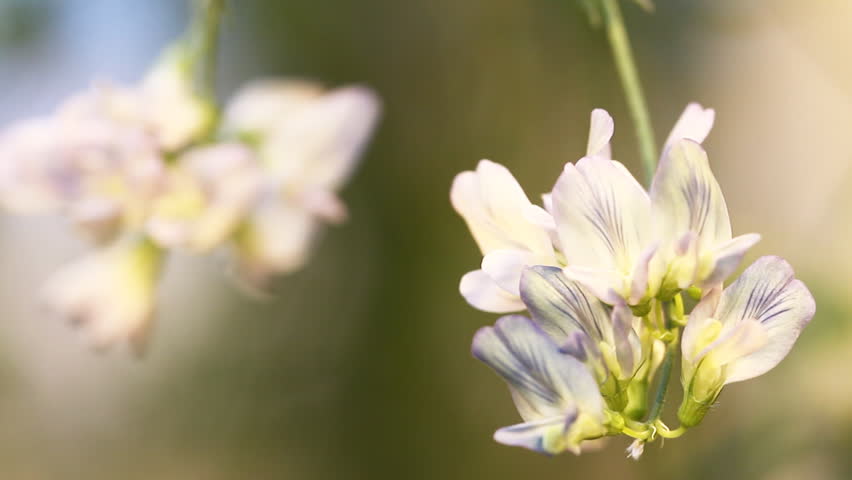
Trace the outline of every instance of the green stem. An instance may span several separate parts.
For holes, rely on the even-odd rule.
[[[671,333],[672,337],[667,340],[666,350],[664,358],[660,368],[660,378],[650,411],[647,423],[652,424],[660,418],[672,372],[675,357],[678,350],[679,342],[679,328],[673,327],[671,317],[671,308],[672,304],[668,302],[658,302],[662,316],[662,321],[667,333]]]
[[[678,438],[688,431],[686,427],[682,425],[674,430],[670,430],[662,421],[658,419],[654,423],[656,430],[656,434],[664,438],[671,439]]]
[[[215,97],[215,84],[217,61],[218,39],[222,15],[224,8],[225,0],[192,0],[193,6],[193,18],[187,33],[187,45],[190,71],[192,75],[198,92],[212,102]]]
[[[655,140],[649,113],[642,89],[631,46],[619,5],[617,0],[601,0],[605,16],[607,34],[612,50],[617,70],[625,93],[628,106],[634,123],[640,151],[640,155],[646,179],[649,184],[654,175],[657,159]]]
[[[650,411],[647,423],[652,423],[660,418],[666,395],[672,371],[677,342],[671,342],[667,347],[664,359],[660,368],[660,378]]]

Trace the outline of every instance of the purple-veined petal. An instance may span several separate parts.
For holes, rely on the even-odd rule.
[[[733,322],[745,319],[751,319],[761,324],[766,330],[767,342],[764,347],[728,365],[727,376],[727,383],[745,380],[761,375],[776,366],[789,352],[802,330],[811,320],[815,312],[815,302],[807,287],[799,280],[795,279],[792,267],[784,260],[778,257],[768,256],[760,258],[743,272],[741,276],[724,291],[717,312],[717,318],[724,322]]]
[[[563,416],[575,410],[585,414],[599,422],[603,423],[603,401],[596,382],[584,365],[576,359],[560,352],[556,343],[529,318],[513,315],[500,318],[494,326],[481,328],[474,337],[472,348],[473,355],[494,369],[512,388],[531,412],[537,413],[539,418]]]
[[[611,270],[629,274],[648,241],[650,232],[650,201],[645,191],[623,166],[617,162],[601,158],[585,157],[575,164],[567,164],[553,190],[553,208],[561,245],[568,265],[603,270]]]
[[[598,343],[606,337],[604,330],[609,328],[610,318],[609,312],[599,300],[587,292],[575,282],[568,280],[560,268],[544,266],[535,266],[524,269],[521,279],[521,296],[535,322],[560,345],[566,343],[574,332],[581,331],[595,339]]]
[[[612,305],[623,299],[616,289],[621,289],[625,282],[625,276],[620,273],[613,270],[606,270],[569,265],[562,270],[567,278],[580,284],[603,302]]]
[[[694,232],[699,236],[699,249],[713,248],[731,239],[731,226],[725,201],[720,188],[710,169],[706,153],[698,143],[690,140],[680,140],[672,146],[661,160],[652,183],[651,197],[655,235],[661,239],[679,238],[687,232]]]

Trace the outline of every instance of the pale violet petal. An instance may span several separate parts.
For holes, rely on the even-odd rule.
[[[714,285],[724,281],[727,278],[738,268],[746,252],[760,240],[760,235],[752,233],[739,236],[718,246],[712,254],[714,263],[712,268],[706,278],[698,279],[700,286]]]
[[[609,328],[610,318],[609,312],[600,301],[575,282],[568,280],[560,268],[544,266],[534,266],[525,269],[521,278],[521,297],[533,318],[558,344],[564,345],[573,333],[580,331],[596,339],[595,344],[605,338],[604,330]]]
[[[699,249],[712,248],[731,239],[731,227],[727,207],[720,188],[710,168],[706,153],[698,143],[690,140],[680,140],[673,145],[661,160],[651,186],[651,198],[655,233],[659,239],[680,238],[684,233],[694,232],[699,236]]]
[[[724,291],[718,310],[718,318],[725,323],[741,319],[752,319],[758,322],[766,329],[768,340],[765,347],[729,365],[727,371],[728,376],[727,384],[748,379],[761,375],[776,366],[789,352],[802,330],[811,320],[815,312],[815,303],[811,294],[802,282],[794,278],[792,267],[784,260],[778,257],[767,256],[760,258],[745,270],[739,278]]]
[[[567,448],[562,440],[565,433],[576,419],[576,414],[568,416],[558,416],[514,425],[497,430],[494,435],[494,440],[504,445],[521,447],[544,454],[553,455],[560,453]]]
[[[614,132],[614,121],[607,111],[602,109],[594,109],[591,114],[590,129],[586,154],[588,156],[600,156],[606,158],[611,158],[611,154],[610,141]]]
[[[602,158],[587,157],[578,161],[576,165],[567,164],[553,191],[554,218],[557,224],[561,247],[568,265],[605,270],[615,270],[629,275],[649,238],[650,216],[650,201],[643,188],[620,163]]]
[[[510,293],[503,289],[483,270],[477,270],[466,273],[461,279],[459,289],[461,294],[470,305],[480,310],[495,313],[508,313],[524,310],[525,306],[519,297]]]
[[[528,252],[516,250],[495,250],[485,255],[482,262],[482,271],[486,272],[499,287],[515,296],[520,295],[519,286],[523,269],[534,261],[534,256]]]
[[[684,139],[692,140],[700,144],[706,139],[712,128],[715,117],[715,111],[712,109],[706,109],[697,103],[689,103],[676,123],[665,143],[663,149],[664,153],[679,140]]]
[[[623,378],[631,378],[640,365],[642,354],[640,339],[632,327],[634,318],[632,312],[628,306],[622,301],[614,305],[611,315],[611,324],[612,338],[610,341],[615,350],[618,362],[621,369]]]
[[[598,389],[597,383],[583,364],[573,357],[561,353],[556,343],[531,320],[522,316],[514,315],[500,318],[494,326],[481,328],[474,337],[472,348],[473,355],[494,369],[523,399],[526,404],[534,408],[541,418],[565,415],[569,412],[576,410],[599,422],[603,422],[603,401]]]

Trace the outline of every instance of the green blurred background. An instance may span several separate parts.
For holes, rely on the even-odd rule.
[[[456,291],[461,274],[476,267],[481,258],[465,227],[449,206],[448,193],[453,176],[485,157],[507,165],[533,198],[550,189],[563,164],[583,154],[591,108],[606,107],[616,119],[615,156],[639,174],[632,129],[603,33],[590,27],[574,0],[232,0],[223,32],[220,92],[224,98],[242,82],[263,75],[305,76],[334,85],[356,82],[375,87],[385,102],[384,118],[352,184],[344,191],[352,221],[328,232],[306,270],[278,281],[274,299],[261,302],[240,294],[220,271],[220,259],[179,257],[172,262],[162,290],[160,315],[148,357],[138,362],[121,350],[98,356],[86,350],[65,325],[44,315],[35,293],[48,273],[87,248],[56,220],[3,218],[0,228],[0,479],[54,479],[471,479],[562,478],[681,479],[852,479],[852,328],[852,60],[852,4],[845,0],[803,1],[659,0],[652,16],[631,4],[624,7],[660,142],[689,100],[717,108],[717,124],[705,145],[730,207],[735,233],[760,232],[764,238],[747,260],[769,253],[787,257],[817,297],[818,313],[792,353],[777,369],[759,379],[729,387],[704,423],[681,439],[651,446],[639,463],[625,459],[626,439],[613,439],[602,451],[548,458],[492,442],[492,431],[519,419],[502,381],[468,354],[472,333],[497,318],[468,307]],[[185,4],[172,0],[0,0],[0,121],[43,113],[97,77],[133,82],[186,22]]]

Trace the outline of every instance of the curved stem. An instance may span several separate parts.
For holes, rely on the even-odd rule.
[[[682,425],[674,430],[670,430],[661,420],[657,419],[654,423],[655,427],[657,428],[656,433],[661,437],[669,439],[677,438],[683,435],[687,431],[686,427]]]
[[[649,185],[654,174],[657,158],[655,140],[649,113],[642,89],[631,46],[620,9],[617,0],[602,0],[602,4],[605,15],[606,29],[616,66],[626,97],[627,102],[634,124],[646,181]]]
[[[215,83],[217,59],[218,39],[222,15],[225,5],[225,0],[193,0],[193,18],[187,33],[187,43],[189,51],[190,67],[198,92],[212,101],[215,97]]]

